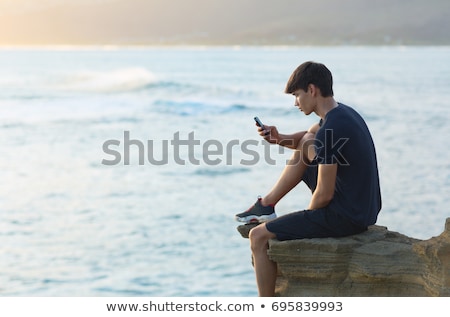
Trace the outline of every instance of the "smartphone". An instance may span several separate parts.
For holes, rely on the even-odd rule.
[[[264,130],[265,128],[263,124],[258,117],[254,117],[254,119],[258,126],[262,128]]]

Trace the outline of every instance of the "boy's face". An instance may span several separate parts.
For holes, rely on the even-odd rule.
[[[295,97],[295,106],[306,115],[308,115],[312,113],[314,109],[313,97],[311,92],[311,90],[308,86],[308,91],[305,91],[301,89],[296,90],[293,94]]]

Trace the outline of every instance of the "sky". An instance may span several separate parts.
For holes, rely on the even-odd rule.
[[[0,45],[93,44],[121,45],[138,44],[317,44],[450,44],[450,39],[447,34],[450,27],[450,1],[446,0],[341,0],[319,0],[312,2],[308,0],[0,0]]]
[[[68,4],[81,4],[98,3],[102,3],[109,2],[115,0],[0,0],[0,13],[20,12],[46,8],[57,5],[60,5],[61,3]]]
[[[189,9],[189,3],[196,2],[209,2],[205,0],[67,0],[0,0],[0,44],[72,44],[86,43],[90,44],[100,42],[127,42],[139,41],[147,37],[152,38],[156,32],[155,28],[160,28],[163,36],[176,32],[174,28],[167,28],[167,24],[181,26],[175,22],[180,15],[185,13],[190,16]]]

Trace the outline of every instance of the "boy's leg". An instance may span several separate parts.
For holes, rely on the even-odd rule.
[[[249,234],[250,243],[252,252],[259,296],[273,296],[275,292],[275,286],[277,274],[277,264],[270,259],[267,253],[268,245],[268,241],[279,236],[284,239],[307,237],[343,236],[361,232],[368,228],[358,227],[348,221],[337,214],[330,214],[329,210],[321,209],[319,210],[309,210],[281,217],[270,222],[261,224],[252,229]],[[315,151],[313,144],[316,130],[313,132],[308,132],[299,143],[299,146],[284,169],[278,181],[269,193],[264,197],[262,202],[264,205],[275,204],[302,180],[309,165],[315,158]],[[311,169],[312,172],[307,174],[305,181],[312,191],[315,188],[314,169]],[[303,225],[304,230],[294,222],[292,217],[296,217]],[[330,228],[323,227],[323,224],[333,224]],[[286,232],[274,234],[281,228]],[[269,231],[269,227],[274,232]]]
[[[277,277],[277,264],[269,259],[267,252],[269,239],[275,238],[275,234],[268,231],[264,223],[252,229],[249,233],[250,246],[251,248],[256,279],[258,290],[258,295],[262,297],[274,296],[276,279]]]
[[[262,200],[263,205],[275,204],[300,182],[309,164],[315,158],[315,151],[313,146],[315,134],[308,132],[303,137],[288,163],[285,167],[279,179],[272,189]],[[259,296],[273,296],[275,291],[275,285],[277,274],[277,264],[269,259],[267,252],[269,240],[275,238],[275,234],[267,230],[265,222],[249,231],[249,236],[258,288]]]
[[[265,206],[270,205],[274,205],[300,182],[305,171],[309,164],[315,157],[314,143],[315,133],[309,132],[304,135],[297,148],[292,155],[275,185],[267,195],[263,197],[261,203]]]
[[[315,155],[314,143],[315,133],[307,132],[300,141],[298,147],[293,153],[277,182],[268,194],[262,198],[259,198],[255,204],[246,211],[235,215],[235,219],[240,222],[248,222],[257,221],[262,222],[270,220],[276,217],[274,205],[301,181],[310,162],[314,159]]]

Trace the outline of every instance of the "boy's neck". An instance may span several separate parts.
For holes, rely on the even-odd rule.
[[[327,113],[338,106],[338,104],[333,97],[326,97],[324,98],[320,98],[318,101],[315,112],[321,119],[324,119]]]

